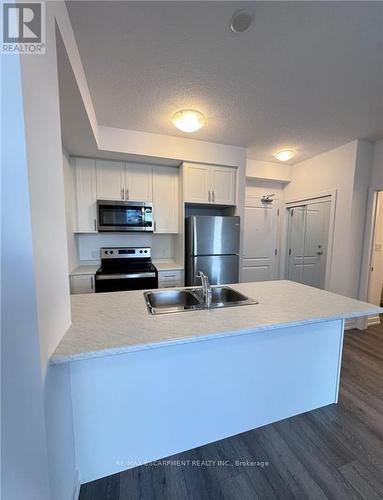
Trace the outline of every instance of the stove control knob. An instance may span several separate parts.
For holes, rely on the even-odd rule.
[[[147,250],[143,251],[146,253],[147,253]]]
[[[105,254],[108,254],[108,251],[106,249]]]
[[[140,253],[143,253],[143,250],[140,250]]]
[[[110,253],[111,254],[115,253],[111,250]]]

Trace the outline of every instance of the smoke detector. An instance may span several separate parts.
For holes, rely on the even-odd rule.
[[[251,11],[247,9],[240,9],[235,12],[231,18],[230,24],[230,28],[232,32],[237,33],[242,33],[246,31],[251,27],[253,20],[253,15]]]

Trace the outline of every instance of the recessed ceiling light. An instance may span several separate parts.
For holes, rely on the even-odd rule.
[[[231,19],[230,24],[230,29],[235,33],[243,33],[249,29],[253,21],[253,16],[251,11],[247,9],[240,9],[234,13]]]
[[[296,154],[296,152],[292,150],[283,150],[274,154],[274,157],[283,162],[287,161],[294,157]]]
[[[206,124],[206,120],[203,114],[198,111],[186,109],[187,110],[181,110],[176,113],[173,118],[173,123],[180,131],[192,133],[202,128]]]

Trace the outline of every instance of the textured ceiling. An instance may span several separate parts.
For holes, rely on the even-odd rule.
[[[273,160],[272,153],[284,147],[297,148],[299,153],[295,160],[301,160],[357,138],[375,139],[383,136],[383,2],[161,2],[74,1],[67,4],[99,123],[108,126],[179,136],[248,147],[250,158]],[[206,127],[191,136],[176,130],[171,122],[172,114],[182,108],[195,108],[203,112],[208,120]],[[255,21],[251,29],[244,34],[233,34],[228,27],[232,12],[244,5],[253,9]]]

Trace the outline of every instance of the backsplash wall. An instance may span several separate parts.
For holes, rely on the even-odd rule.
[[[80,261],[100,261],[100,248],[103,247],[147,246],[152,248],[152,259],[174,259],[175,252],[174,243],[174,236],[169,234],[138,234],[134,233],[124,234],[109,233],[89,234],[76,234],[78,256]]]

